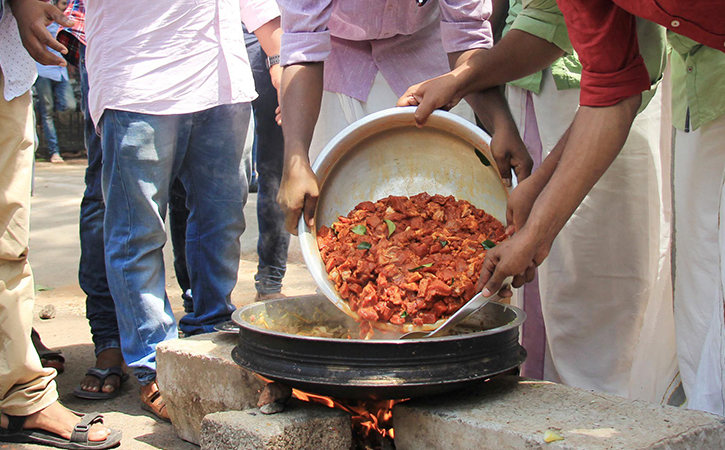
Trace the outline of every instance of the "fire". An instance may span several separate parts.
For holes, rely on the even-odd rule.
[[[293,388],[293,396],[299,400],[321,404],[331,408],[341,409],[351,414],[352,418],[353,429],[358,438],[364,443],[377,442],[386,438],[393,441],[395,435],[392,420],[392,409],[395,404],[405,400],[344,400],[307,393]],[[365,444],[364,448],[372,448]]]

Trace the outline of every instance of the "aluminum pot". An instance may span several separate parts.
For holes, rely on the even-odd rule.
[[[459,200],[466,200],[505,223],[508,192],[495,165],[489,146],[491,139],[482,129],[460,117],[444,111],[434,111],[424,128],[417,127],[414,118],[415,107],[388,109],[368,116],[350,125],[329,142],[312,165],[320,186],[320,194],[315,213],[315,227],[330,226],[339,216],[346,215],[360,202],[377,200],[391,195],[410,196],[423,192],[431,194],[452,195]],[[360,319],[340,296],[330,280],[316,244],[316,229],[310,229],[301,217],[298,228],[301,249],[305,262],[320,290],[328,299],[350,317]],[[419,327],[409,324],[400,327],[376,322],[375,327],[401,332],[436,329],[444,320]]]

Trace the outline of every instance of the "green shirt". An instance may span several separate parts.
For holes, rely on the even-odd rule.
[[[673,50],[671,57],[672,91],[672,123],[675,128],[683,130],[694,130],[716,119],[725,114],[725,54],[712,48],[705,46],[668,30],[667,36]],[[689,125],[687,113],[689,107]]]
[[[510,7],[504,34],[512,29],[520,30],[552,43],[567,53],[554,62],[550,67],[557,90],[572,89],[579,89],[582,67],[571,45],[563,16],[557,5],[555,0],[510,0]],[[640,44],[640,50],[651,79],[651,89],[643,94],[641,111],[649,102],[654,95],[663,73],[666,62],[667,45],[665,29],[657,24],[638,18],[637,23],[638,40]],[[537,94],[541,91],[542,73],[539,72],[509,83]]]

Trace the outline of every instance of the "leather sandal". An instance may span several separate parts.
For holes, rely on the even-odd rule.
[[[103,422],[103,416],[97,413],[81,414],[73,412],[79,416],[80,420],[75,426],[69,439],[48,431],[37,429],[23,429],[28,416],[14,416],[6,415],[9,421],[7,429],[0,429],[0,442],[9,443],[25,443],[49,446],[58,448],[82,450],[89,449],[107,449],[118,445],[122,437],[122,433],[118,430],[110,430],[110,434],[102,441],[91,441],[87,438],[92,424]]]
[[[154,413],[158,417],[163,420],[169,422],[171,421],[166,406],[166,404],[159,391],[157,382],[155,380],[149,385],[151,386],[149,394],[145,394],[142,389],[140,396],[142,403],[142,408],[147,411]]]

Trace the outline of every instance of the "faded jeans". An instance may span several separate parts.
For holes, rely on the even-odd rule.
[[[38,77],[35,83],[35,87],[38,98],[39,109],[43,130],[49,149],[49,156],[53,154],[59,153],[59,146],[57,134],[54,121],[54,111],[63,112],[76,109],[76,102],[71,84],[68,80],[63,79],[57,81],[42,77]]]
[[[106,206],[104,229],[107,275],[111,292],[115,300],[124,358],[143,386],[155,379],[155,351],[157,343],[178,337],[177,325],[165,289],[165,271],[162,249],[167,239],[164,224],[172,182],[178,175],[187,191],[187,206],[190,210],[186,238],[186,256],[193,294],[194,311],[182,317],[178,327],[188,335],[214,331],[215,324],[229,320],[234,309],[231,303],[231,293],[236,283],[240,257],[240,238],[245,228],[243,208],[249,194],[244,162],[244,144],[251,108],[249,103],[219,106],[195,113],[172,115],[153,115],[106,109],[100,122],[103,157],[103,189]]]

